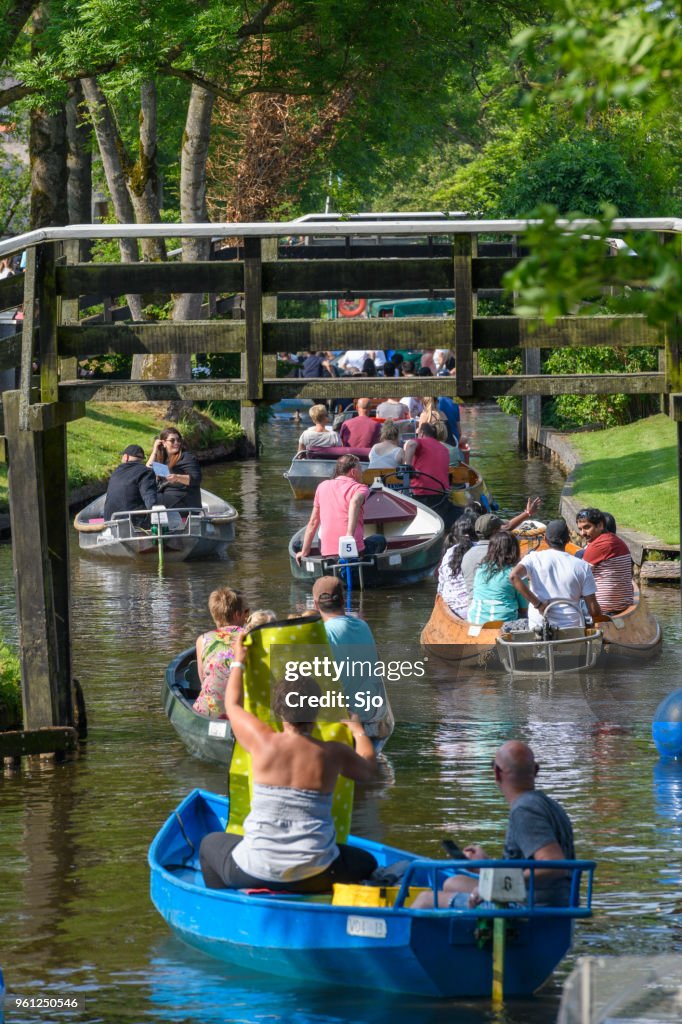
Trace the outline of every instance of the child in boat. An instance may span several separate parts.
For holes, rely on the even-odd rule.
[[[244,632],[245,634],[260,626],[277,621],[277,614],[272,610],[259,609],[250,613],[245,623]]]
[[[437,592],[447,604],[451,611],[464,620],[467,616],[469,599],[464,578],[461,571],[462,560],[465,554],[476,543],[476,536],[473,516],[464,513],[455,523],[450,532],[446,543],[447,547],[438,569],[438,583]]]
[[[208,607],[216,628],[200,635],[196,642],[197,668],[202,687],[199,695],[193,706],[194,711],[212,718],[225,718],[224,697],[231,662],[234,657],[234,642],[244,631],[244,626],[249,614],[249,609],[245,607],[242,595],[228,588],[218,588],[209,595]]]

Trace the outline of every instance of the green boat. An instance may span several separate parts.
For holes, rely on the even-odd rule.
[[[226,767],[230,764],[234,739],[228,720],[210,718],[194,711],[192,706],[202,688],[198,677],[195,647],[187,649],[173,659],[166,670],[162,694],[162,703],[169,720],[190,753],[199,759]]]

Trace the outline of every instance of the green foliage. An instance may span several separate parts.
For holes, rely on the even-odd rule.
[[[16,651],[3,641],[0,641],[0,728],[15,728],[20,726],[22,718],[22,710],[20,664]]]
[[[3,236],[20,233],[29,229],[30,171],[18,158],[11,154],[3,154],[0,178],[0,234]]]
[[[483,349],[478,352],[479,366],[482,374],[495,376],[510,375],[517,375],[523,373],[523,363],[521,354],[515,349]],[[513,396],[501,396],[496,400],[502,411],[510,415],[521,415],[521,399]]]
[[[83,369],[92,375],[93,379],[130,379],[130,375],[132,363],[132,356],[121,353],[114,353],[104,356],[92,357],[79,363]]]
[[[586,425],[616,426],[650,414],[658,407],[658,396],[635,396],[616,394],[612,395],[559,395],[543,406],[543,422],[561,429]],[[631,348],[612,348],[596,346],[581,349],[565,348],[551,350],[544,359],[542,369],[546,373],[587,375],[597,373],[618,373],[652,371],[658,368],[658,353],[656,349],[639,347]]]

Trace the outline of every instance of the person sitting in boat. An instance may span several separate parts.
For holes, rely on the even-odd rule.
[[[106,522],[110,521],[115,513],[150,509],[159,503],[155,474],[144,464],[145,454],[141,446],[133,444],[127,446],[121,454],[121,461],[112,474],[108,484],[103,513]],[[143,527],[146,517],[134,516],[133,526]]]
[[[338,434],[328,426],[329,414],[325,404],[312,405],[309,411],[309,415],[314,425],[301,433],[298,444],[298,451],[301,452],[310,447],[335,447],[340,446],[341,442]]]
[[[544,534],[547,550],[535,550],[525,554],[511,572],[511,581],[515,588],[529,604],[528,616],[530,629],[540,629],[543,624],[548,603],[552,600],[561,599],[577,606],[583,599],[592,618],[602,613],[596,595],[596,585],[591,566],[583,560],[577,559],[564,549],[569,540],[569,532],[565,519],[559,518],[548,523]],[[581,625],[581,616],[577,607],[573,608],[565,603],[550,608],[547,618],[551,625],[559,627],[572,627]]]
[[[381,426],[378,442],[371,447],[369,455],[369,469],[388,468],[395,468],[404,464],[405,458],[403,449],[399,443],[400,431],[394,420],[388,418]]]
[[[454,466],[458,465],[464,461],[464,457],[459,447],[457,440],[453,438],[453,443],[448,443],[448,430],[444,421],[440,420],[433,423],[436,439],[442,443],[448,451],[449,459],[449,465]]]
[[[576,524],[581,537],[588,542],[582,553],[583,560],[590,565],[596,585],[596,596],[601,609],[606,615],[621,612],[634,603],[634,591],[632,579],[633,559],[627,546],[615,532],[608,531],[605,514],[595,508],[584,508],[576,514]]]
[[[508,860],[575,860],[573,827],[567,812],[558,802],[535,788],[535,780],[540,768],[530,747],[525,742],[510,740],[499,747],[491,765],[496,783],[510,807],[503,857]],[[571,872],[561,869],[535,869],[534,874],[535,906],[564,906],[570,903]],[[476,879],[463,874],[456,874],[445,881],[443,888],[438,894],[438,907],[472,908],[481,902]],[[490,859],[489,855],[479,844],[464,847],[465,858],[473,862]],[[414,908],[427,909],[433,907],[433,893],[426,892],[419,895],[413,904]],[[476,871],[475,862],[471,870]]]
[[[454,524],[446,541],[446,550],[438,569],[438,583],[437,592],[446,603],[452,612],[461,618],[466,619],[469,605],[469,598],[461,568],[463,557],[474,544],[476,539],[474,520],[464,513]]]
[[[529,496],[525,510],[507,521],[492,513],[484,513],[476,519],[475,526],[477,542],[465,555],[462,562],[462,572],[468,594],[472,596],[475,574],[476,570],[485,557],[490,540],[497,531],[503,529],[509,531],[513,530],[523,522],[532,517],[541,504],[541,497],[531,499]]]
[[[201,468],[196,457],[186,449],[181,433],[176,428],[165,428],[155,441],[147,466],[152,467],[154,462],[166,465],[170,472],[159,479],[158,488],[162,504],[169,509],[187,508],[202,509],[201,484]]]
[[[467,613],[467,620],[471,623],[479,625],[497,620],[505,622],[517,620],[528,608],[527,602],[510,581],[510,575],[513,568],[518,563],[520,555],[519,542],[513,533],[500,529],[491,538],[484,558],[476,570],[470,604]]]
[[[440,396],[437,401],[437,407],[439,412],[446,416],[451,431],[453,436],[458,443],[461,435],[460,423],[461,424],[460,408],[457,402],[453,399],[447,396]]]
[[[277,620],[277,616],[275,612],[269,609],[258,609],[249,613],[244,625],[244,634],[248,633],[252,630],[260,626],[273,623]]]
[[[419,416],[417,426],[419,428],[424,424],[428,424],[435,428],[438,423],[443,423],[446,431],[446,439],[447,443],[452,444],[454,439],[446,413],[440,411],[438,407],[438,399],[430,396],[422,398],[423,409]],[[438,438],[438,432],[434,435]]]
[[[381,425],[374,418],[370,416],[371,402],[370,398],[359,398],[357,402],[357,416],[347,420],[340,426],[339,435],[343,446],[350,447],[371,448],[378,439]]]
[[[364,537],[364,504],[369,494],[369,488],[362,483],[362,473],[358,457],[350,454],[341,457],[336,462],[334,478],[321,482],[315,493],[312,512],[305,530],[301,551],[295,555],[298,565],[310,553],[315,535],[319,527],[321,556],[326,558],[338,556],[340,537],[351,536],[355,538],[359,555],[380,553],[386,549],[386,538],[379,533]]]
[[[202,685],[200,693],[193,705],[194,711],[211,718],[226,718],[224,698],[230,664],[234,656],[234,643],[242,633],[249,613],[241,594],[229,588],[218,588],[209,595],[208,607],[216,628],[200,635],[196,642],[196,654],[198,675]]]
[[[317,579],[313,585],[312,594],[315,608],[322,618],[336,666],[346,666],[339,679],[351,707],[356,706],[356,693],[370,693],[372,697],[377,696],[383,701],[377,708],[368,707],[361,717],[365,728],[372,722],[378,722],[386,717],[388,711],[383,677],[376,674],[375,667],[379,660],[375,640],[370,627],[363,619],[345,613],[343,582],[336,576],[324,576]]]
[[[376,416],[382,419],[391,419],[398,420],[408,418],[408,410],[398,397],[384,399],[377,407]]]
[[[272,694],[272,710],[283,726],[280,733],[243,708],[243,673],[248,653],[241,643],[237,644],[224,701],[235,738],[252,757],[253,789],[250,813],[244,821],[244,838],[221,831],[207,834],[200,845],[200,864],[207,888],[265,888],[275,891],[318,893],[330,892],[335,883],[355,883],[367,878],[376,867],[376,859],[366,851],[337,842],[332,817],[332,794],[339,775],[362,783],[372,779],[376,771],[376,755],[361,723],[355,715],[346,723],[353,734],[355,749],[343,743],[315,739],[312,734],[322,691],[314,680],[306,677],[277,683]]]

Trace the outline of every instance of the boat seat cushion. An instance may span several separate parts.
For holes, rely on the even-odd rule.
[[[368,461],[370,449],[365,447],[325,446],[313,446],[307,448],[305,452],[305,459],[311,459],[336,460],[341,457],[347,455],[354,455],[363,461]]]

